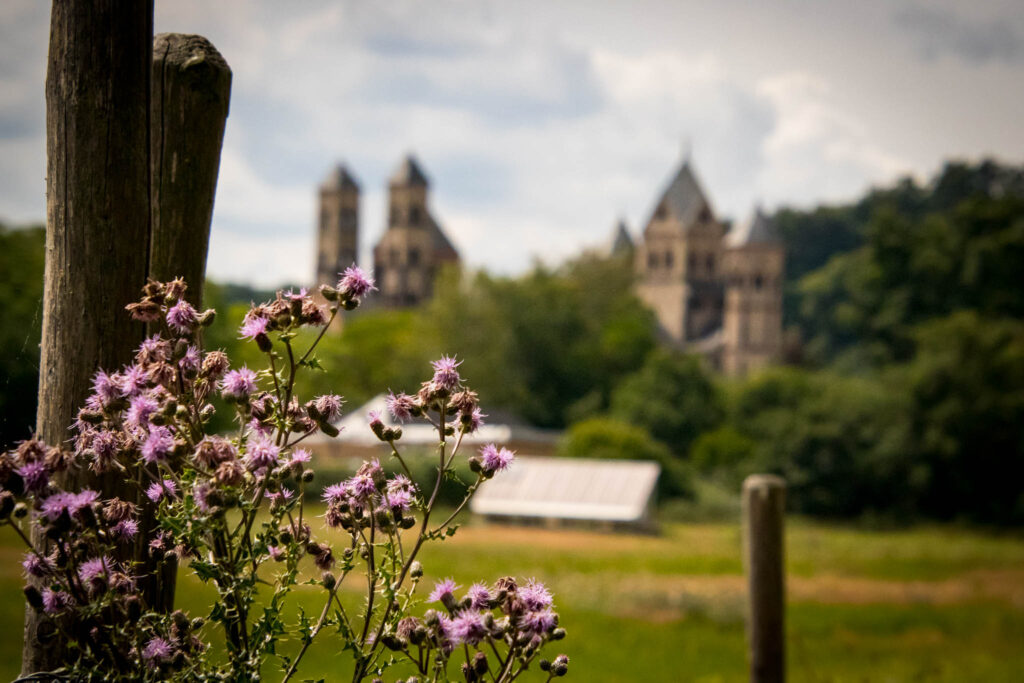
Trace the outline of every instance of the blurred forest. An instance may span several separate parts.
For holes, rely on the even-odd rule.
[[[419,310],[361,310],[345,319],[343,333],[326,337],[318,355],[327,372],[308,377],[302,393],[336,391],[353,407],[385,389],[414,391],[428,369],[426,363],[444,352],[464,359],[462,370],[489,409],[512,414],[535,426],[567,429],[558,450],[565,455],[656,459],[665,467],[662,496],[691,497],[698,480],[734,489],[748,472],[773,470],[788,478],[792,510],[819,517],[905,520],[925,518],[1000,525],[1024,524],[1024,281],[1024,169],[986,161],[978,164],[948,163],[934,179],[922,185],[908,178],[847,205],[781,210],[774,215],[786,243],[785,317],[788,364],[742,380],[728,380],[708,371],[699,359],[658,348],[653,316],[631,295],[632,261],[587,254],[553,269],[538,265],[521,278],[494,277],[485,273],[444,273],[433,302]],[[2,377],[0,381],[0,436],[5,447],[29,435],[35,416],[43,257],[42,228],[0,229]],[[237,328],[250,302],[264,300],[273,294],[208,282],[205,299],[220,312],[206,345],[227,349],[237,362],[263,367],[258,349],[237,339]]]

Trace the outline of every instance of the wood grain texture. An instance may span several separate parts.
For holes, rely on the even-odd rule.
[[[149,179],[149,112],[153,11],[152,2],[119,2],[115,0],[55,0],[52,5],[48,66],[46,80],[47,213],[45,284],[37,432],[48,444],[63,444],[69,436],[68,428],[91,388],[91,376],[97,367],[116,369],[129,362],[144,333],[144,326],[125,315],[124,306],[136,298],[148,272],[150,204]],[[58,642],[38,640],[50,627],[31,610],[27,612],[22,672],[50,670],[60,663],[63,653]],[[123,485],[114,477],[96,483],[108,494],[118,493]]]
[[[223,135],[228,114],[232,74],[229,66],[214,46],[203,36],[180,34],[158,34],[153,42],[151,129],[152,168],[152,239],[150,247],[150,277],[165,281],[181,276],[190,285],[185,297],[196,307],[200,306]]]

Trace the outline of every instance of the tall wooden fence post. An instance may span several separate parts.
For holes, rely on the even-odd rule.
[[[165,281],[182,276],[190,286],[185,297],[196,307],[200,307],[222,142],[228,114],[232,74],[229,66],[214,46],[203,36],[180,34],[158,34],[153,42],[151,143],[152,147],[152,231],[150,276]]]
[[[182,276],[188,284],[186,298],[197,308],[201,307],[212,214],[224,131],[229,108],[231,69],[216,48],[203,36],[182,34],[158,34],[153,41],[151,120],[152,208],[149,276],[162,282]],[[145,587],[154,607],[167,611],[173,608],[178,563],[165,559],[160,568],[150,559],[146,568],[155,575],[152,584]],[[143,526],[151,526],[154,510],[143,500]]]
[[[747,624],[750,670],[751,683],[782,683],[785,679],[785,634],[784,613],[785,607],[784,536],[785,480],[774,475],[751,475],[744,481],[742,495],[744,565],[748,580],[749,600],[749,612]]]
[[[123,306],[136,299],[147,274],[150,212],[149,181],[149,114],[153,2],[114,2],[110,0],[56,0],[52,2],[46,90],[47,200],[46,254],[37,433],[48,444],[63,444],[69,436],[68,428],[90,391],[92,374],[98,366],[115,369],[130,361],[145,332],[143,324],[129,320]],[[65,656],[59,642],[46,639],[54,626],[30,608],[26,614],[22,669],[25,674],[53,669]],[[99,485],[108,496],[118,492],[122,482],[116,476],[90,485]]]

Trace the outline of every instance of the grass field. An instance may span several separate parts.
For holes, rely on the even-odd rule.
[[[787,531],[788,603],[787,619],[789,672],[791,681],[933,681],[1002,683],[1024,679],[1024,537],[991,535],[943,527],[881,532],[789,520]],[[740,529],[730,524],[669,524],[659,536],[632,536],[572,530],[551,530],[467,525],[452,539],[428,549],[423,559],[430,578],[452,576],[465,586],[477,579],[491,580],[506,574],[543,579],[553,588],[568,638],[557,645],[571,657],[570,676],[579,681],[746,681]],[[15,677],[20,657],[21,594],[20,553],[9,530],[0,539],[0,616],[16,636],[0,640],[0,677]],[[347,681],[348,662],[326,638],[311,648],[303,674]],[[200,614],[202,589],[191,579],[179,583],[180,606]],[[310,588],[299,595],[307,611],[319,611],[321,596]]]

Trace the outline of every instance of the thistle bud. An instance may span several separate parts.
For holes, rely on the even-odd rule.
[[[551,671],[555,677],[565,676],[568,670],[569,657],[564,654],[559,654],[551,665]]]
[[[322,575],[322,582],[324,586],[328,590],[333,590],[337,584],[337,580],[333,573],[325,571]]]
[[[216,315],[216,311],[213,309],[208,309],[201,314],[200,314],[198,319],[199,323],[202,327],[209,327],[215,321]]]
[[[338,293],[337,289],[328,285],[323,285],[320,289],[320,293],[326,301],[332,302],[336,302],[338,299]]]
[[[255,340],[260,351],[266,353],[270,352],[272,350],[273,346],[272,342],[266,333],[260,333],[256,335]]]
[[[339,432],[338,428],[337,428],[329,422],[325,420],[317,421],[317,423],[323,433],[329,437],[333,438],[338,436]]]
[[[136,595],[130,595],[125,600],[129,621],[134,622],[138,620],[141,615],[142,609],[141,599]]]
[[[410,577],[414,579],[420,579],[423,575],[423,569],[422,564],[418,561],[413,561],[410,566],[409,573]]]
[[[395,635],[388,633],[381,636],[381,641],[384,646],[393,651],[400,651],[402,648],[402,643]]]
[[[313,481],[315,474],[314,470],[304,470],[301,475],[301,480],[305,483],[309,483]]]
[[[473,658],[472,664],[474,672],[479,676],[482,677],[489,671],[488,663],[486,655],[482,652],[477,652]]]
[[[25,503],[21,502],[15,505],[13,512],[13,516],[17,519],[21,519],[28,515],[28,508]]]

